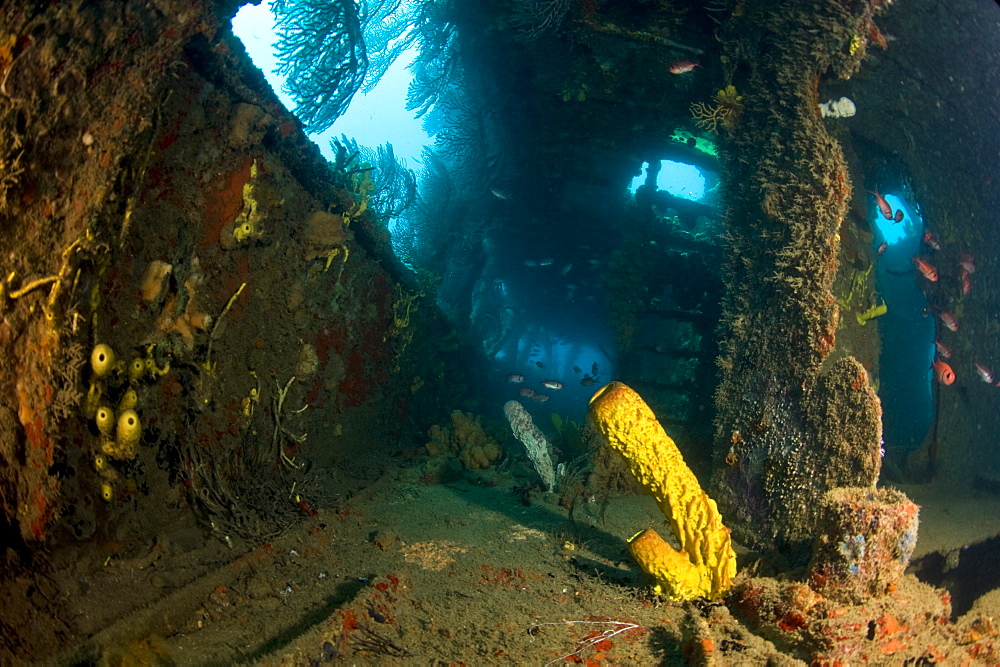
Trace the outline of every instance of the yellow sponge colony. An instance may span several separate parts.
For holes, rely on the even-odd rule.
[[[675,550],[653,530],[643,530],[629,541],[631,553],[643,570],[657,579],[655,590],[678,602],[700,597],[717,599],[727,592],[736,573],[736,557],[732,547],[729,529],[724,526],[715,501],[706,496],[695,476],[687,466],[675,444],[660,425],[652,411],[637,393],[622,383],[612,382],[599,390],[590,400],[589,419],[608,444],[625,458],[633,474],[647,492],[654,497],[680,542],[681,551]]]
[[[101,379],[106,377],[111,373],[115,366],[116,357],[114,351],[109,345],[101,343],[96,345],[92,350],[91,359],[91,365],[95,378]]]
[[[141,438],[141,423],[137,414],[133,409],[123,410],[117,421],[116,443],[124,458],[133,458],[135,454],[135,450]]]

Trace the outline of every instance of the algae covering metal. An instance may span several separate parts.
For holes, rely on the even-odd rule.
[[[725,58],[744,109],[722,149],[728,191],[726,281],[727,293],[723,307],[720,384],[716,394],[715,474],[712,493],[738,538],[750,544],[799,544],[812,534],[819,499],[827,489],[842,486],[874,486],[880,469],[880,406],[862,364],[837,347],[838,306],[831,289],[838,269],[839,230],[846,214],[851,184],[842,150],[825,130],[818,106],[817,88],[821,75],[829,70],[845,79],[858,70],[876,2],[755,2],[731,17],[721,32],[728,35]]]

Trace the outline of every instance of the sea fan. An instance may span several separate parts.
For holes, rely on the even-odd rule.
[[[374,189],[371,196],[374,209],[386,219],[397,217],[415,203],[417,188],[415,174],[396,158],[391,144],[387,143],[374,150],[361,148],[362,160],[374,166]]]
[[[278,67],[276,71],[288,78],[284,87],[296,102],[295,112],[314,133],[328,129],[345,110],[358,90],[371,91],[390,66],[422,33],[412,29],[424,13],[423,3],[418,0],[280,0],[271,5],[276,18]]]

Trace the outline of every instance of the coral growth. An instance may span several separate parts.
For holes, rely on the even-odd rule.
[[[861,313],[856,314],[856,319],[858,324],[864,326],[869,321],[887,313],[888,309],[887,304],[883,303],[882,304],[874,305],[865,311]]]
[[[306,256],[307,261],[322,257],[327,258],[334,249],[346,242],[347,234],[342,216],[323,211],[314,211],[306,220],[303,237],[308,249]]]
[[[810,567],[812,588],[829,597],[857,604],[868,598],[880,596],[894,589],[907,566],[917,541],[919,508],[901,492],[892,489],[846,488],[832,489],[823,496],[817,527],[820,536],[815,543]]]
[[[644,530],[630,540],[630,550],[643,569],[656,578],[658,591],[680,602],[698,597],[717,598],[727,592],[736,573],[736,557],[732,547],[729,529],[724,526],[714,500],[708,497],[687,465],[673,441],[665,432],[653,413],[637,393],[622,383],[613,382],[598,391],[590,401],[589,420],[610,446],[625,457],[633,474],[647,492],[654,497],[680,542],[681,550],[677,552],[653,530]]]
[[[752,15],[734,16],[722,32],[735,36],[729,47],[745,96],[738,129],[723,146],[727,191],[727,256],[720,347],[722,372],[716,396],[715,472],[712,491],[741,541],[762,546],[804,546],[813,533],[819,499],[827,490],[840,486],[874,486],[880,467],[881,410],[864,368],[836,338],[841,314],[833,289],[838,270],[840,231],[848,214],[851,182],[842,148],[826,131],[819,111],[816,84],[829,69],[844,76],[856,70],[857,57],[847,55],[847,47],[859,24],[871,12],[871,3],[860,2],[833,13],[817,12],[811,5],[775,5]],[[744,57],[768,49],[768,59]],[[877,337],[877,327],[866,327],[861,334]],[[743,434],[739,443],[731,441],[734,432]]]
[[[930,664],[949,659],[958,663],[971,658],[987,663],[996,659],[993,639],[998,635],[989,618],[966,616],[952,626],[950,594],[904,574],[917,539],[918,509],[903,493],[892,489],[840,488],[824,494],[807,582],[748,577],[739,582],[729,599],[733,613],[783,651],[818,664],[922,664]]]
[[[508,401],[504,406],[504,411],[515,437],[525,446],[528,456],[549,492],[554,492],[557,481],[556,469],[553,464],[548,440],[535,425],[530,415],[521,404],[515,401]]]
[[[734,86],[730,85],[723,89],[719,90],[713,97],[715,104],[711,105],[701,102],[693,103],[690,107],[690,112],[698,127],[705,129],[714,134],[718,132],[719,125],[731,133],[735,128],[743,109],[742,96],[738,94]]]
[[[193,256],[183,282],[183,289],[168,298],[156,323],[157,331],[168,337],[173,334],[179,336],[185,350],[189,351],[194,348],[196,333],[206,331],[213,318],[202,310],[200,289],[205,279],[198,257]],[[142,287],[144,294],[152,294],[155,298],[161,295],[159,287],[154,290],[152,285],[158,282],[148,275],[149,280],[144,280]],[[147,269],[147,274],[162,273],[159,283],[170,273],[161,268],[157,269],[154,262]]]
[[[439,456],[453,452],[467,469],[479,469],[488,467],[501,456],[502,450],[495,440],[486,433],[482,425],[480,417],[458,410],[451,412],[451,426],[433,425],[428,432],[430,440],[425,446],[430,456]]]

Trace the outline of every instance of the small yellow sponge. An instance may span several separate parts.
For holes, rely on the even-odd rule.
[[[654,497],[679,539],[681,550],[677,552],[653,530],[643,530],[629,541],[631,553],[643,570],[656,579],[656,591],[678,601],[703,597],[716,600],[727,592],[736,573],[736,556],[732,547],[729,529],[724,526],[715,501],[708,497],[683,459],[673,440],[666,433],[651,410],[637,393],[623,383],[613,382],[598,390],[590,401],[589,420],[608,443],[626,459],[633,474],[647,492]]]

